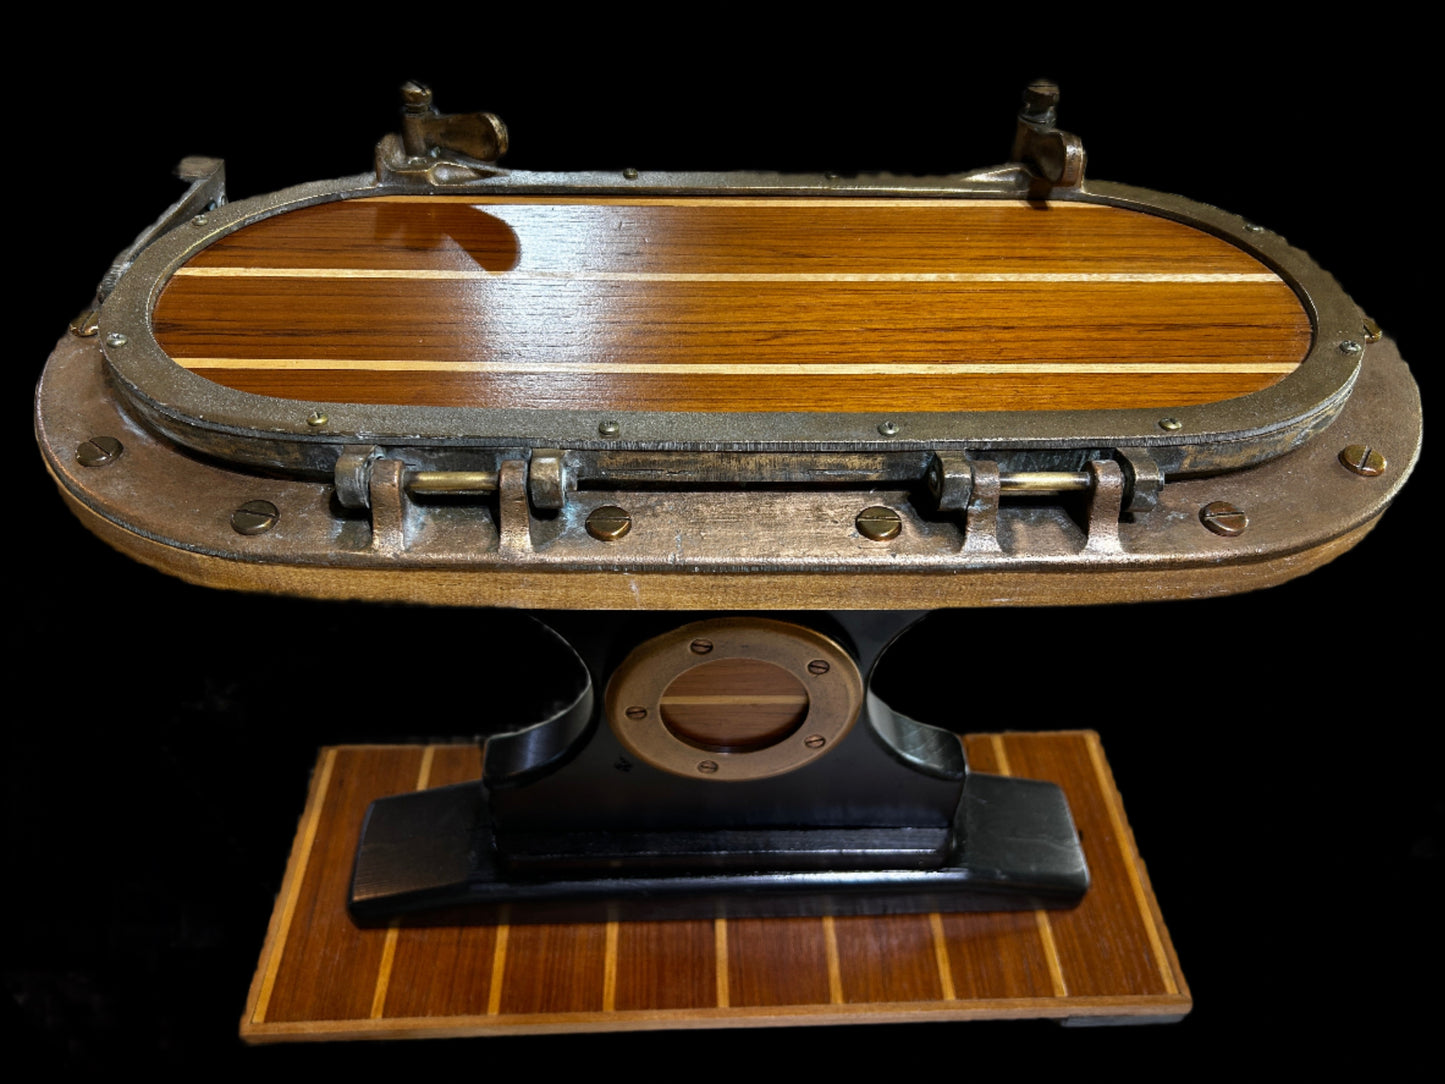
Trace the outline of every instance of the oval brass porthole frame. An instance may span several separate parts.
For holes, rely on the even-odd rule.
[[[1277,384],[1240,398],[1168,410],[1142,409],[890,414],[895,434],[880,436],[878,418],[862,413],[744,413],[612,412],[618,437],[599,439],[596,411],[465,408],[302,402],[235,391],[186,370],[169,358],[154,337],[153,309],[168,279],[197,252],[238,229],[278,214],[336,200],[414,193],[416,189],[363,176],[306,185],[218,207],[200,226],[179,226],[141,253],[99,312],[100,339],[115,386],[150,428],[191,449],[236,463],[321,477],[330,473],[346,445],[364,443],[396,449],[520,449],[542,447],[580,450],[811,453],[922,453],[954,449],[1004,459],[1009,450],[1145,448],[1167,474],[1192,474],[1239,469],[1289,451],[1329,424],[1344,403],[1360,370],[1363,315],[1330,275],[1279,236],[1250,228],[1243,218],[1181,197],[1100,181],[1057,193],[1057,199],[1103,204],[1179,221],[1220,237],[1263,263],[1295,291],[1313,327],[1312,346],[1298,368]],[[882,176],[841,185],[836,180],[768,174],[654,174],[648,183],[622,182],[608,173],[538,174],[505,171],[455,189],[454,194],[604,196],[625,188],[627,195],[738,195],[992,199],[1020,199],[1018,193],[967,177],[915,180]],[[324,431],[307,421],[321,414],[328,419]],[[1166,413],[1172,427],[1159,428]]]
[[[681,777],[721,782],[736,782],[767,778],[794,771],[831,752],[859,720],[864,698],[864,679],[850,654],[832,639],[806,626],[765,618],[727,617],[687,624],[636,647],[612,674],[604,698],[605,717],[621,745],[639,761]],[[663,722],[660,704],[665,690],[685,671],[724,659],[758,659],[779,667],[797,680],[807,692],[809,705],[802,723],[779,741],[761,748],[742,751],[705,751],[673,734]],[[701,641],[710,647],[701,655],[691,645]]]

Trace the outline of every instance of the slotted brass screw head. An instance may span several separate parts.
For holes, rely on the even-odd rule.
[[[1387,461],[1383,455],[1366,444],[1353,444],[1343,449],[1339,454],[1339,461],[1347,468],[1360,476],[1373,477],[1382,474],[1386,469]]]
[[[586,522],[586,530],[593,538],[604,541],[612,541],[622,538],[630,531],[632,524],[630,515],[626,510],[616,506],[602,506],[592,511],[588,516]]]
[[[236,532],[247,536],[263,534],[273,528],[279,520],[279,509],[271,502],[264,500],[253,500],[245,503],[234,511],[231,518],[231,525]]]
[[[1200,512],[1200,519],[1204,526],[1217,535],[1231,537],[1241,534],[1248,526],[1248,518],[1244,512],[1228,502],[1216,501],[1204,506]]]
[[[860,534],[873,541],[886,541],[895,537],[901,532],[901,520],[897,512],[885,506],[872,506],[861,511],[856,519],[855,524]]]
[[[115,461],[124,450],[120,441],[110,436],[95,436],[82,443],[77,449],[76,457],[78,462],[85,467],[100,467]]]

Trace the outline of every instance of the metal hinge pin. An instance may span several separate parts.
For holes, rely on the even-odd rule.
[[[499,484],[497,471],[407,471],[402,483],[407,492],[416,493],[420,492],[462,494],[495,492]]]

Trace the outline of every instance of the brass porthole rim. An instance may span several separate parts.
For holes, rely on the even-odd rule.
[[[639,645],[615,670],[604,696],[605,717],[620,743],[636,759],[677,776],[717,782],[736,782],[766,778],[791,772],[830,752],[854,726],[863,707],[864,679],[849,653],[829,637],[805,626],[763,618],[720,618],[686,625]],[[673,734],[662,720],[661,699],[667,688],[686,671],[724,659],[755,659],[778,667],[798,681],[808,693],[808,709],[802,723],[778,741],[757,750],[707,751]],[[697,639],[711,640],[712,648],[701,657],[689,646]],[[820,659],[828,664],[821,674],[808,667]]]

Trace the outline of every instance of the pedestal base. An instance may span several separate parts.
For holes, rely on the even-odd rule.
[[[965,739],[970,766],[981,772],[1046,780],[1062,787],[1079,830],[1093,883],[1074,910],[771,918],[718,917],[668,921],[603,921],[565,924],[357,927],[346,913],[346,900],[362,817],[375,797],[478,779],[481,761],[476,746],[354,746],[323,749],[241,1024],[247,1042],[796,1024],[1049,1017],[1075,1022],[1133,1023],[1178,1020],[1190,1010],[1190,999],[1095,733],[972,735]]]

